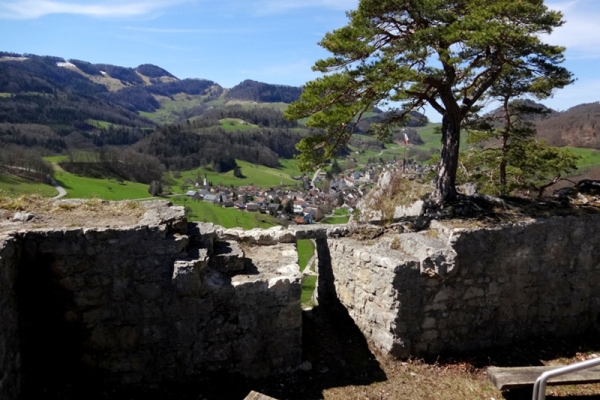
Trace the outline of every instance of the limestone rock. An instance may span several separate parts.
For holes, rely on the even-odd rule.
[[[35,217],[35,215],[31,213],[23,212],[17,212],[13,215],[12,220],[14,221],[23,222],[27,222],[33,220]]]
[[[252,391],[243,399],[246,400],[276,400],[275,398],[253,391]]]
[[[228,275],[234,275],[243,271],[244,269],[244,259],[245,261],[244,253],[238,242],[232,241],[220,241],[215,243],[213,253],[210,258],[209,265],[210,267]]]
[[[152,201],[141,203],[148,209],[138,224],[140,226],[149,226],[166,225],[170,231],[183,234],[187,233],[187,220],[185,216],[185,211],[183,206],[174,206],[169,201],[159,200]]]
[[[404,182],[405,177],[401,177],[402,181],[398,182],[398,177],[401,172],[387,171],[380,175],[378,182],[370,192],[360,200],[356,207],[359,211],[359,217],[360,221],[369,222],[377,222],[382,220],[391,218],[396,219],[404,217],[417,216],[423,214],[424,203],[420,198],[425,189],[431,189],[426,185],[421,184],[414,181],[408,183]],[[392,208],[387,211],[390,215],[384,215],[381,207],[381,199],[388,201],[387,197],[390,196],[390,185],[403,185],[404,198],[395,197],[396,201],[400,200],[403,204],[390,205]]]
[[[420,271],[425,274],[428,269],[440,276],[445,276],[454,272],[456,252],[448,245],[442,241],[425,235],[421,233],[405,233],[397,236],[395,242],[398,249],[418,259],[420,263]]]
[[[410,205],[405,206],[403,205],[396,206],[393,217],[395,219],[412,216],[418,216],[422,214],[424,209],[425,204],[423,200],[418,200]]]

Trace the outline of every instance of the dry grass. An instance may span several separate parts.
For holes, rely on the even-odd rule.
[[[328,389],[324,391],[324,399],[331,400],[354,399],[437,399],[459,400],[482,399],[502,399],[502,394],[488,382],[483,369],[477,369],[466,363],[448,364],[444,365],[436,364],[429,364],[421,360],[413,360],[401,361],[379,356],[380,364],[387,377],[385,381],[363,386],[350,386]]]
[[[29,228],[72,227],[76,226],[89,227],[114,227],[135,225],[146,210],[144,206],[134,201],[123,201],[115,202],[96,199],[76,200],[54,200],[35,195],[28,195],[15,198],[11,197],[0,197],[0,210],[3,210],[0,230],[4,231],[31,227]],[[16,212],[26,212],[34,215],[33,219],[26,223],[15,222],[12,219]]]
[[[381,211],[383,220],[392,220],[397,206],[409,206],[421,198],[427,193],[431,191],[431,187],[421,184],[414,180],[411,181],[403,177],[400,172],[392,173],[389,184],[382,188],[377,189],[373,193],[368,195],[368,200],[369,208],[375,211]]]

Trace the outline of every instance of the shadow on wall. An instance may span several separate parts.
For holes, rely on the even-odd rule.
[[[19,268],[19,276],[17,289],[20,314],[21,349],[23,381],[22,385],[23,391],[21,398],[26,398],[32,389],[44,392],[51,392],[71,382],[84,379],[80,372],[84,370],[81,362],[83,353],[84,334],[79,324],[73,322],[76,318],[67,311],[74,308],[73,293],[66,290],[58,284],[58,279],[52,270],[53,261],[52,256],[36,254],[33,258],[25,252]]]
[[[21,399],[51,400],[113,400],[118,399],[139,400],[175,398],[179,400],[229,400],[244,399],[252,389],[278,399],[316,400],[323,398],[323,391],[330,388],[352,385],[364,385],[387,380],[386,375],[375,357],[370,351],[365,338],[338,300],[335,291],[320,295],[324,304],[304,312],[302,320],[303,328],[302,336],[303,368],[295,372],[261,379],[252,379],[224,372],[204,372],[193,380],[182,383],[164,382],[149,384],[125,385],[111,384],[81,371],[91,371],[82,365],[83,350],[73,344],[85,345],[85,333],[79,331],[75,322],[71,323],[64,310],[73,309],[73,293],[64,289],[59,282],[60,277],[55,270],[58,266],[51,256],[36,252],[24,253],[20,267],[19,286],[21,317],[23,371],[25,377]],[[329,284],[333,283],[328,246],[326,239],[318,240],[320,269]],[[321,289],[332,287],[322,284]]]

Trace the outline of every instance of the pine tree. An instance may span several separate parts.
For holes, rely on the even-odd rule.
[[[442,115],[442,150],[438,168],[436,188],[431,200],[438,206],[455,199],[457,195],[455,186],[458,163],[461,124],[507,67],[552,74],[562,69],[559,65],[563,60],[563,48],[543,43],[541,37],[563,24],[561,12],[546,9],[542,0],[361,0],[357,10],[348,13],[349,24],[326,35],[319,44],[332,53],[331,57],[316,62],[313,69],[326,75],[306,84],[300,100],[292,104],[285,113],[291,119],[310,117],[307,126],[326,129],[324,133],[317,133],[303,139],[296,147],[301,151],[300,168],[310,169],[331,157],[347,144],[355,128],[365,113],[380,105],[401,101],[404,106],[393,110],[378,129],[377,136],[383,139],[389,136],[393,127],[403,123],[410,112],[428,105]]]

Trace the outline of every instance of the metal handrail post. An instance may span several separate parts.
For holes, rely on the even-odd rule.
[[[545,392],[548,379],[591,368],[600,364],[600,357],[569,365],[545,372],[538,377],[534,385],[532,400],[545,400]]]

